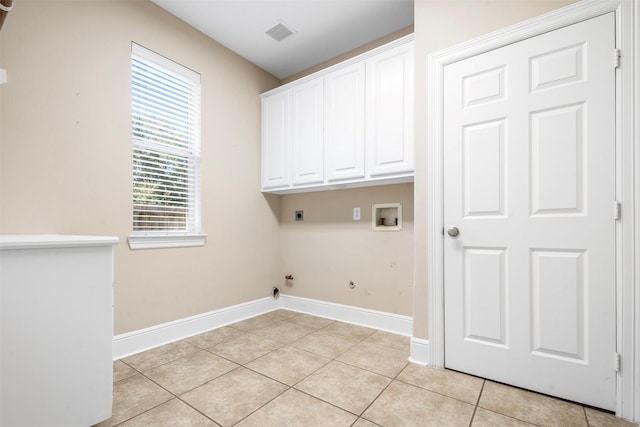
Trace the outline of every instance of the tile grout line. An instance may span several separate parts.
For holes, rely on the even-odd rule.
[[[144,414],[174,399],[179,400],[217,425],[221,425],[188,402],[181,398],[181,396],[199,387],[201,387],[221,377],[242,367],[272,380],[274,380],[290,388],[288,385],[266,376],[247,367],[245,365],[232,360],[211,351],[207,348],[203,348],[194,344],[187,343],[199,349],[198,350],[152,367],[147,370],[150,370],[171,363],[184,358],[201,351],[205,351],[217,357],[221,358],[237,365],[236,367],[229,371],[215,377],[186,391],[179,395],[166,388],[156,381],[149,377],[142,371],[126,362],[122,362],[153,383],[170,394],[172,398],[131,417],[113,426],[115,427]],[[270,351],[261,356],[251,360],[245,363],[250,363],[256,360],[281,348],[279,348]],[[265,405],[287,391],[288,389],[282,392],[269,401]],[[251,334],[251,331],[244,331],[237,328],[233,328],[247,334]],[[222,341],[216,345],[233,340],[233,339]],[[288,345],[284,343],[283,347]],[[264,405],[257,409],[261,409]]]
[[[241,364],[233,369],[206,382],[186,391],[180,395],[174,393],[157,382],[140,371],[139,370],[140,374],[173,396],[173,398],[141,413],[129,419],[134,418],[150,411],[161,405],[165,404],[171,400],[176,399],[193,409],[215,424],[221,426],[216,421],[192,405],[180,397],[188,392],[193,390],[198,387],[202,386],[222,376],[239,368]],[[174,360],[178,360],[188,356],[186,355],[182,357]]]
[[[114,384],[138,374],[161,389],[167,392],[170,397],[167,400],[119,422],[113,426],[120,426],[161,406],[166,404],[174,399],[184,404],[206,419],[219,426],[220,424],[197,408],[182,399],[184,395],[221,377],[242,368],[286,387],[282,391],[240,419],[234,422],[233,425],[240,423],[266,407],[292,389],[310,398],[357,417],[350,425],[356,424],[360,419],[378,425],[363,416],[381,397],[393,383],[404,384],[419,388],[435,394],[469,404],[469,402],[408,382],[399,378],[411,364],[407,359],[393,377],[388,376],[357,365],[357,360],[353,359],[353,363],[338,359],[359,345],[366,343],[380,349],[390,349],[404,351],[392,346],[397,342],[392,340],[385,340],[382,336],[378,337],[382,343],[376,342],[372,339],[378,331],[374,330],[367,335],[359,334],[354,330],[354,336],[348,335],[349,329],[341,329],[345,335],[325,329],[333,324],[346,322],[334,320],[323,326],[319,327],[296,322],[295,316],[282,319],[274,316],[271,323],[267,326],[249,331],[233,327],[233,324],[226,325],[243,334],[238,337],[226,338],[210,347],[204,348],[199,345],[193,344],[185,340],[181,340],[193,347],[193,351],[151,367],[143,371],[122,359],[118,360],[125,366],[131,369],[132,374],[119,379]],[[390,379],[389,383],[382,388],[360,413],[355,413],[307,392],[296,388],[300,384],[334,362]],[[150,377],[145,373],[165,365],[191,357],[202,351],[229,362],[235,365],[232,369],[191,388],[183,392],[179,395],[174,393]],[[310,328],[305,333],[289,342],[284,342],[268,338],[272,341],[276,341],[280,346],[248,361],[240,363],[214,352],[213,348],[243,336],[249,335],[261,337],[260,330],[276,325],[282,325],[286,327],[287,324]],[[302,370],[303,378],[294,382],[290,385],[268,375],[246,366],[277,351],[287,348],[324,359],[324,363],[305,375],[306,368]],[[351,341],[345,350],[340,352],[334,356],[328,356],[298,346],[294,344],[318,332]],[[487,392],[487,379],[482,378],[482,384],[473,407],[473,411],[468,426],[472,426],[478,413],[479,405],[485,392]],[[535,426],[536,424],[529,422],[504,414],[486,409],[487,411]],[[586,427],[591,426],[585,405],[581,405]],[[292,337],[289,333],[283,332],[283,336]],[[154,361],[154,355],[146,361]],[[176,351],[183,351],[183,347],[179,347]],[[284,375],[285,380],[290,376]],[[317,338],[322,342],[322,337]],[[171,357],[171,351],[167,352]],[[275,376],[281,376],[276,372]],[[336,349],[342,347],[338,345]],[[368,366],[377,366],[369,364]],[[313,363],[309,366],[313,367]]]
[[[368,339],[375,334],[375,331],[365,337],[357,338],[340,334],[335,332],[322,330],[331,325],[339,321],[335,320],[313,332],[320,332],[346,339],[354,339],[355,343],[329,360],[329,361],[321,367],[317,369],[295,384],[292,388],[297,391],[302,393],[312,398],[320,401],[341,410],[356,416],[356,418],[351,425],[355,424],[360,419],[366,419],[361,416],[368,408],[393,381],[393,377],[391,380],[371,402],[364,408],[360,414],[357,414],[326,400],[294,387],[313,375],[321,369],[334,362],[357,368],[370,373],[384,377],[386,376],[352,364],[339,360],[340,357]],[[406,364],[396,375],[396,377],[406,368]],[[388,346],[381,346],[387,348],[393,348]],[[288,345],[294,344],[297,340]],[[316,354],[316,353],[309,352],[309,353]],[[308,350],[300,349],[306,351]]]
[[[287,386],[288,388],[284,390],[280,393],[275,396],[271,399],[258,407],[242,418],[240,419],[236,422],[232,424],[232,426],[236,425],[240,423],[258,411],[262,409],[269,404],[278,398],[291,389],[292,389],[292,386]],[[273,379],[269,377],[265,377],[272,380],[274,380]],[[256,372],[256,373],[264,376],[264,375]],[[256,371],[251,371],[254,372]]]
[[[179,395],[174,394],[175,398],[182,402],[186,405],[193,409],[209,420],[211,420],[215,424],[222,427],[222,424],[218,423],[212,418],[190,403],[182,398],[183,395],[187,394],[187,393],[205,385],[244,366],[236,363],[238,366],[231,370],[227,372],[209,380],[204,383],[194,387],[186,391]]]
[[[461,398],[451,396],[425,387],[420,385],[411,383],[398,378],[393,380],[412,387],[418,388],[425,391],[450,399],[472,406],[477,406],[477,402],[476,404],[460,399]],[[476,377],[483,380],[483,388],[485,379],[484,378]],[[432,368],[435,369],[440,369],[438,368]],[[412,362],[407,362],[410,363]]]
[[[344,409],[309,394],[301,390],[296,389],[295,385],[300,383],[313,374],[335,360],[328,357],[295,347],[292,344],[297,341],[306,337],[322,329],[335,321],[333,321],[328,324],[320,328],[309,327],[313,329],[313,330],[289,343],[282,343],[283,345],[243,364],[238,364],[242,367],[266,378],[270,380],[275,381],[287,387],[287,388],[262,405],[261,405],[232,425],[236,425],[246,419],[272,402],[290,390],[294,390],[305,394],[312,398],[313,398],[342,410]],[[289,347],[296,350],[303,351],[310,354],[328,359],[327,362],[293,385],[286,384],[279,380],[271,377],[246,366],[254,361],[266,356],[285,347]],[[288,321],[293,318],[287,318],[285,319],[278,319],[273,323],[283,323],[285,322],[308,327],[307,325],[302,325],[293,321]],[[264,328],[260,328],[254,331],[242,331],[246,333],[251,333],[269,327],[268,325]]]
[[[394,380],[393,378],[369,404],[360,414],[354,413],[331,402],[329,402],[317,396],[311,394],[303,390],[295,388],[295,385],[299,384],[306,379],[310,377],[324,367],[333,362],[340,363],[348,366],[357,368],[370,373],[378,375],[383,377],[390,378],[383,375],[375,372],[338,360],[338,357],[350,350],[346,350],[332,359],[324,365],[308,375],[303,379],[299,381],[293,386],[291,388],[308,396],[315,399],[332,406],[336,408],[356,416],[354,423],[358,421],[358,419],[362,418],[362,415],[368,408],[380,395]],[[405,365],[396,375],[396,377],[405,369],[407,365]],[[373,423],[377,425],[379,424]]]
[[[327,401],[295,387],[297,385],[331,363],[335,362],[359,369],[377,375],[388,378],[387,376],[353,364],[338,359],[344,354],[348,352],[360,344],[365,342],[374,335],[377,331],[373,331],[366,336],[359,338],[345,335],[330,331],[324,329],[337,322],[344,323],[334,320],[329,323],[285,345],[312,354],[324,357],[327,357],[304,349],[299,349],[292,344],[316,332],[320,332],[345,339],[353,339],[355,343],[334,357],[329,359],[329,361],[309,374],[278,396],[291,389],[302,393],[314,399],[356,416],[355,424],[360,419],[372,422],[361,416],[379,397],[394,380],[396,380],[400,373],[408,366],[409,362],[406,363],[391,380],[362,411],[360,414],[354,413],[333,403]],[[397,348],[372,342],[367,343],[380,347],[397,350]],[[284,320],[297,324],[292,318]],[[267,378],[274,379],[272,378],[267,376]]]
[[[362,367],[337,359],[362,343],[366,342],[377,347],[399,350],[395,347],[368,341],[378,331],[372,330],[368,335],[355,337],[347,334],[342,334],[325,329],[332,324],[339,323],[345,323],[334,320],[319,328],[297,323],[294,317],[284,319],[273,318],[273,324],[288,323],[311,328],[312,330],[289,343],[278,342],[283,345],[243,364],[213,352],[213,347],[233,340],[237,338],[224,339],[213,346],[204,348],[199,345],[190,343],[186,340],[183,341],[193,347],[193,351],[151,367],[145,371],[149,371],[203,351],[237,365],[235,368],[190,389],[180,395],[176,394],[148,376],[143,371],[120,359],[123,364],[129,367],[138,374],[145,378],[172,396],[168,400],[118,423],[119,425],[144,414],[174,399],[178,400],[216,424],[217,422],[184,400],[181,396],[197,388],[205,385],[241,367],[288,387],[279,394],[237,422],[240,422],[245,419],[291,389],[298,391],[312,398],[355,416],[357,421],[361,416],[392,382],[396,380],[401,372],[410,364],[406,361],[404,365],[395,375],[390,381],[359,415],[294,387],[334,361],[341,364],[357,368],[370,373],[384,377],[387,376]],[[285,347],[287,347],[327,359],[326,363],[319,367],[291,386],[245,366],[254,361]],[[337,355],[330,357],[301,348],[296,347],[292,344],[316,332],[321,332],[332,336],[355,341],[354,343]],[[233,324],[227,326],[245,334],[260,336],[257,332],[272,325],[252,330],[245,330],[234,327]]]
[[[310,354],[328,359],[326,363],[304,377],[293,385],[286,384],[276,379],[247,367],[246,364],[242,366],[258,374],[287,386],[288,388],[263,405],[256,409],[241,420],[238,421],[238,423],[247,418],[270,403],[271,402],[285,393],[290,390],[294,390],[322,402],[349,413],[351,412],[332,403],[326,401],[310,394],[302,390],[295,388],[295,386],[311,376],[321,369],[337,359],[336,358],[345,353],[347,350],[332,358],[305,350],[306,349],[300,349],[292,345],[293,343],[310,335],[320,330],[329,325],[328,324],[309,333],[289,343],[285,343],[280,349],[285,347],[289,347],[293,349],[303,351]],[[248,364],[279,349],[276,349],[247,363]],[[348,349],[351,349],[361,341],[359,341]],[[352,413],[352,414],[356,416],[356,422],[359,416]],[[333,335],[337,335],[330,332],[325,332]],[[335,322],[333,320],[330,324]]]
[[[276,351],[288,346],[295,349],[296,348],[287,343],[278,342],[283,344],[283,345],[264,354],[239,365],[239,366],[264,377],[270,380],[275,381],[287,387],[286,389],[252,411],[232,425],[236,425],[249,417],[266,406],[285,393],[293,388],[293,387],[278,380],[270,377],[251,368],[245,365],[275,352]],[[271,325],[261,328],[254,331],[242,331],[256,336],[260,335],[252,333],[271,326]],[[288,319],[274,319],[274,324],[286,322]],[[301,339],[316,331],[315,330],[298,338]],[[216,353],[210,352],[214,355]],[[297,339],[293,341],[294,343]]]
[[[218,423],[213,419],[204,413],[200,410],[184,400],[179,397],[181,396],[176,396],[176,399],[183,403],[204,417],[212,422],[217,426],[222,426],[222,425]]]
[[[469,427],[470,427],[474,424],[473,423],[478,407],[486,382],[486,379],[483,379],[482,385],[474,406],[474,409],[469,423]]]
[[[395,377],[391,379],[391,380],[376,396],[365,408],[358,417],[374,423],[374,424],[378,424],[365,418],[361,416],[380,398],[380,397],[390,386],[393,382],[397,380],[398,376],[406,369],[410,362],[406,362],[402,369],[401,368],[395,376]]]
[[[165,391],[169,393],[172,397],[166,401],[160,403],[141,412],[123,420],[113,425],[112,427],[116,427],[121,425],[156,408],[160,406],[165,404],[170,401],[174,398],[176,398],[176,395],[150,378],[145,375],[142,371],[135,367],[121,360],[120,361],[132,369],[138,374],[150,381]],[[116,383],[136,375],[134,374],[116,381]],[[169,361],[165,363],[170,363]],[[157,366],[164,365],[162,364]]]
[[[267,402],[257,408],[232,425],[236,425],[246,419],[272,402],[285,393],[291,390],[294,390],[301,393],[342,410],[344,409],[309,394],[301,390],[296,389],[295,386],[296,385],[308,378],[316,372],[335,360],[335,358],[331,358],[298,348],[292,345],[293,343],[306,337],[320,330],[334,322],[334,321],[320,328],[313,328],[314,330],[300,337],[289,343],[283,343],[283,346],[268,352],[240,366],[266,378],[277,382],[286,386],[287,388]],[[327,362],[300,380],[293,385],[289,385],[270,377],[247,366],[246,365],[278,350],[285,347],[289,347],[296,350],[303,351],[310,354],[328,359]],[[281,319],[280,322],[286,322],[300,325],[292,321],[288,322],[289,319]]]
[[[583,412],[585,417],[586,426],[589,427],[590,427],[589,417],[588,417],[586,409],[586,406],[583,405],[582,408],[583,408]]]
[[[385,377],[384,375],[338,360],[338,358],[375,334],[375,331],[363,338],[355,338],[336,333],[329,331],[322,331],[325,333],[343,338],[353,338],[357,342],[344,351],[332,358],[309,351],[305,349],[301,349],[294,346],[292,344],[306,337],[327,327],[337,321],[333,321],[328,324],[319,328],[314,328],[314,330],[289,343],[284,343],[283,347],[274,350],[248,362],[242,366],[258,374],[287,386],[288,388],[261,406],[257,408],[245,417],[238,421],[238,423],[247,418],[290,390],[294,390],[304,394],[314,399],[351,414],[356,417],[354,423],[358,421],[366,410],[406,367],[408,364],[408,361],[399,371],[395,376],[360,414],[354,413],[333,403],[327,401],[302,390],[295,388],[295,386],[308,378],[332,362],[335,362],[358,368],[371,373]],[[328,359],[326,363],[319,367],[291,386],[250,368],[245,365],[284,347],[288,347]],[[287,321],[294,324],[301,325],[294,321],[286,318],[283,322]],[[392,347],[370,343],[385,348],[394,348]]]

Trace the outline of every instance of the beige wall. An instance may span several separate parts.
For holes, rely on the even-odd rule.
[[[415,264],[413,309],[414,317],[414,336],[418,338],[428,338],[428,323],[427,240],[427,166],[427,131],[427,56],[431,53],[454,45],[559,8],[573,2],[573,0],[446,0],[437,1],[424,0],[415,0],[415,17],[416,63],[415,76],[416,158],[415,195]]]
[[[293,274],[295,279],[290,287],[281,279],[283,293],[395,313],[414,317],[414,336],[428,339],[428,307],[426,218],[427,212],[427,147],[426,143],[427,57],[429,53],[457,44],[569,4],[572,0],[506,0],[502,1],[454,0],[433,1],[415,0],[415,24],[380,40],[286,79],[283,83],[291,81],[414,31],[416,42],[416,112],[416,179],[414,184],[282,196],[281,215],[282,275]],[[370,204],[385,201],[405,201],[405,219],[410,215],[412,235],[408,227],[396,236],[372,232],[370,228]],[[351,220],[352,208],[359,205],[369,217],[358,223]],[[295,209],[305,209],[305,216],[314,215],[303,223],[294,223],[293,218]],[[352,291],[347,287],[349,279],[356,281],[356,289]],[[415,228],[413,228],[413,213],[409,207],[415,203]]]
[[[150,3],[149,1],[18,1],[0,33],[0,67],[7,69],[9,82],[0,87],[0,233],[55,233],[117,235],[121,241],[115,252],[115,333],[122,333],[267,296],[275,284],[288,294],[414,316],[414,336],[428,338],[426,223],[427,154],[426,59],[429,53],[568,4],[571,0],[445,1],[415,0],[416,64],[416,183],[282,196],[263,195],[259,192],[260,118],[259,94],[278,85],[279,81]],[[125,240],[131,229],[130,41],[144,45],[203,74],[203,230],[208,233],[207,246],[199,248],[130,251]],[[371,232],[371,203],[404,202],[403,232]],[[410,27],[352,53],[355,54],[411,32]],[[293,222],[294,210],[305,210],[305,222]],[[351,220],[353,206],[362,209],[362,221]],[[284,283],[285,274],[295,275],[292,286]],[[353,291],[347,287],[350,279],[357,285]],[[322,65],[330,65],[351,55],[347,55]]]
[[[413,264],[413,184],[397,184],[384,186],[288,195],[282,196],[281,213],[282,278],[280,287],[282,292],[291,295],[388,312],[408,316],[412,316]],[[402,202],[402,231],[372,231],[372,204]],[[304,222],[295,222],[294,216],[296,210],[304,210]],[[352,220],[354,207],[361,207],[361,221]],[[286,284],[283,277],[290,273],[295,277],[292,282]],[[356,286],[353,290],[349,288],[349,281],[353,281]]]
[[[0,32],[0,67],[7,69],[9,82],[0,87],[0,233],[53,233],[114,235],[121,240],[115,251],[115,334],[122,333],[268,296],[274,281],[280,276],[279,237],[279,197],[260,194],[260,93],[276,86],[279,81],[148,1],[17,1]],[[202,73],[202,149],[203,231],[208,234],[206,247],[134,251],[129,250],[125,239],[131,230],[130,49],[132,40]]]
[[[281,196],[281,227],[282,264],[281,293],[409,316],[413,315],[413,183]],[[371,207],[373,203],[403,202],[403,230],[399,232],[373,232],[371,226]],[[286,78],[280,83],[285,84],[390,42],[413,32],[414,26],[409,26],[344,54]],[[361,207],[362,217],[361,221],[352,221],[353,207]],[[304,210],[305,222],[294,222],[295,210]],[[283,279],[286,274],[293,274],[294,282],[288,282]],[[352,291],[348,285],[351,280],[356,286]]]

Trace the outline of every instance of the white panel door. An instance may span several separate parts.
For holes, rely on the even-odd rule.
[[[289,172],[288,168],[289,154],[289,91],[284,91],[262,99],[262,189],[283,188],[289,186]]]
[[[616,391],[615,270],[615,122],[614,17],[611,13],[445,66],[444,110],[445,338],[445,365],[449,368],[614,411]]]
[[[291,113],[292,137],[291,141],[292,149],[292,166],[293,172],[292,181],[293,185],[320,183],[324,181],[323,122],[323,79],[319,78],[298,86],[291,89],[291,100],[292,104]]]
[[[334,72],[326,76],[324,81],[325,89],[324,103],[325,107],[325,138],[327,177],[329,181],[363,178],[365,174],[365,68],[364,63],[357,63]]]
[[[373,176],[406,172],[412,172],[414,167],[413,156],[413,51],[414,43],[408,43],[378,55],[367,60],[367,134],[368,162],[367,171],[369,175]]]

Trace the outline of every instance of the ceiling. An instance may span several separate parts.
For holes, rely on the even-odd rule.
[[[414,0],[151,0],[156,4],[248,60],[280,79],[285,78],[413,24],[414,16]],[[278,42],[264,32],[279,23],[291,29],[294,34]]]

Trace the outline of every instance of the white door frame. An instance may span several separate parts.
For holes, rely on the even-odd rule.
[[[620,66],[617,70],[616,91],[616,196],[622,206],[621,219],[616,224],[616,268],[617,350],[621,357],[621,368],[617,378],[617,415],[636,422],[640,421],[640,338],[635,337],[640,333],[640,228],[640,199],[635,196],[640,190],[640,77],[640,44],[633,41],[640,39],[640,0],[584,0],[566,7],[490,34],[431,54],[428,58],[428,179],[428,236],[429,342],[429,365],[444,367],[444,275],[443,196],[444,171],[443,156],[443,98],[444,67],[449,64],[550,31],[610,12],[616,12],[616,44],[621,53]],[[612,65],[615,58],[612,51]]]

